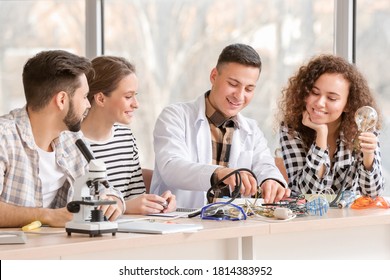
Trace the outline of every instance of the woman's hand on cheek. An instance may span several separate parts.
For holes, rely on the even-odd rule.
[[[321,132],[325,134],[327,134],[327,124],[317,124],[311,121],[310,115],[306,109],[302,114],[302,124],[316,131],[317,132]]]

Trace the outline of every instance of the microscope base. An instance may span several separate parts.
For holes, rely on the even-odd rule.
[[[91,238],[92,237],[99,236],[102,234],[108,233],[112,233],[113,236],[115,236],[118,228],[118,226],[116,222],[110,222],[106,221],[102,222],[75,222],[71,221],[71,222],[66,223],[65,228],[68,235],[69,236],[71,236],[71,232],[76,233],[89,234]]]

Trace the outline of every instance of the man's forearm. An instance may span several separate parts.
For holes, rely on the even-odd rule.
[[[41,208],[24,207],[12,205],[4,202],[0,202],[0,210],[1,216],[0,223],[0,227],[4,228],[5,227],[21,227],[36,220],[41,220],[39,219],[43,216],[42,212],[45,210]]]

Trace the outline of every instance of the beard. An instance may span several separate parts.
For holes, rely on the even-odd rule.
[[[74,108],[74,105],[73,100],[70,100],[68,113],[67,114],[63,120],[69,131],[76,132],[80,131],[81,127],[81,123],[82,119],[76,115]]]

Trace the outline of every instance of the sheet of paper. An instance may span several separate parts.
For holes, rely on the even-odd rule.
[[[162,213],[150,214],[148,216],[158,217],[175,218],[184,218],[188,217],[188,215],[195,212],[199,210],[200,209],[190,208],[179,208],[175,211],[166,213]]]

